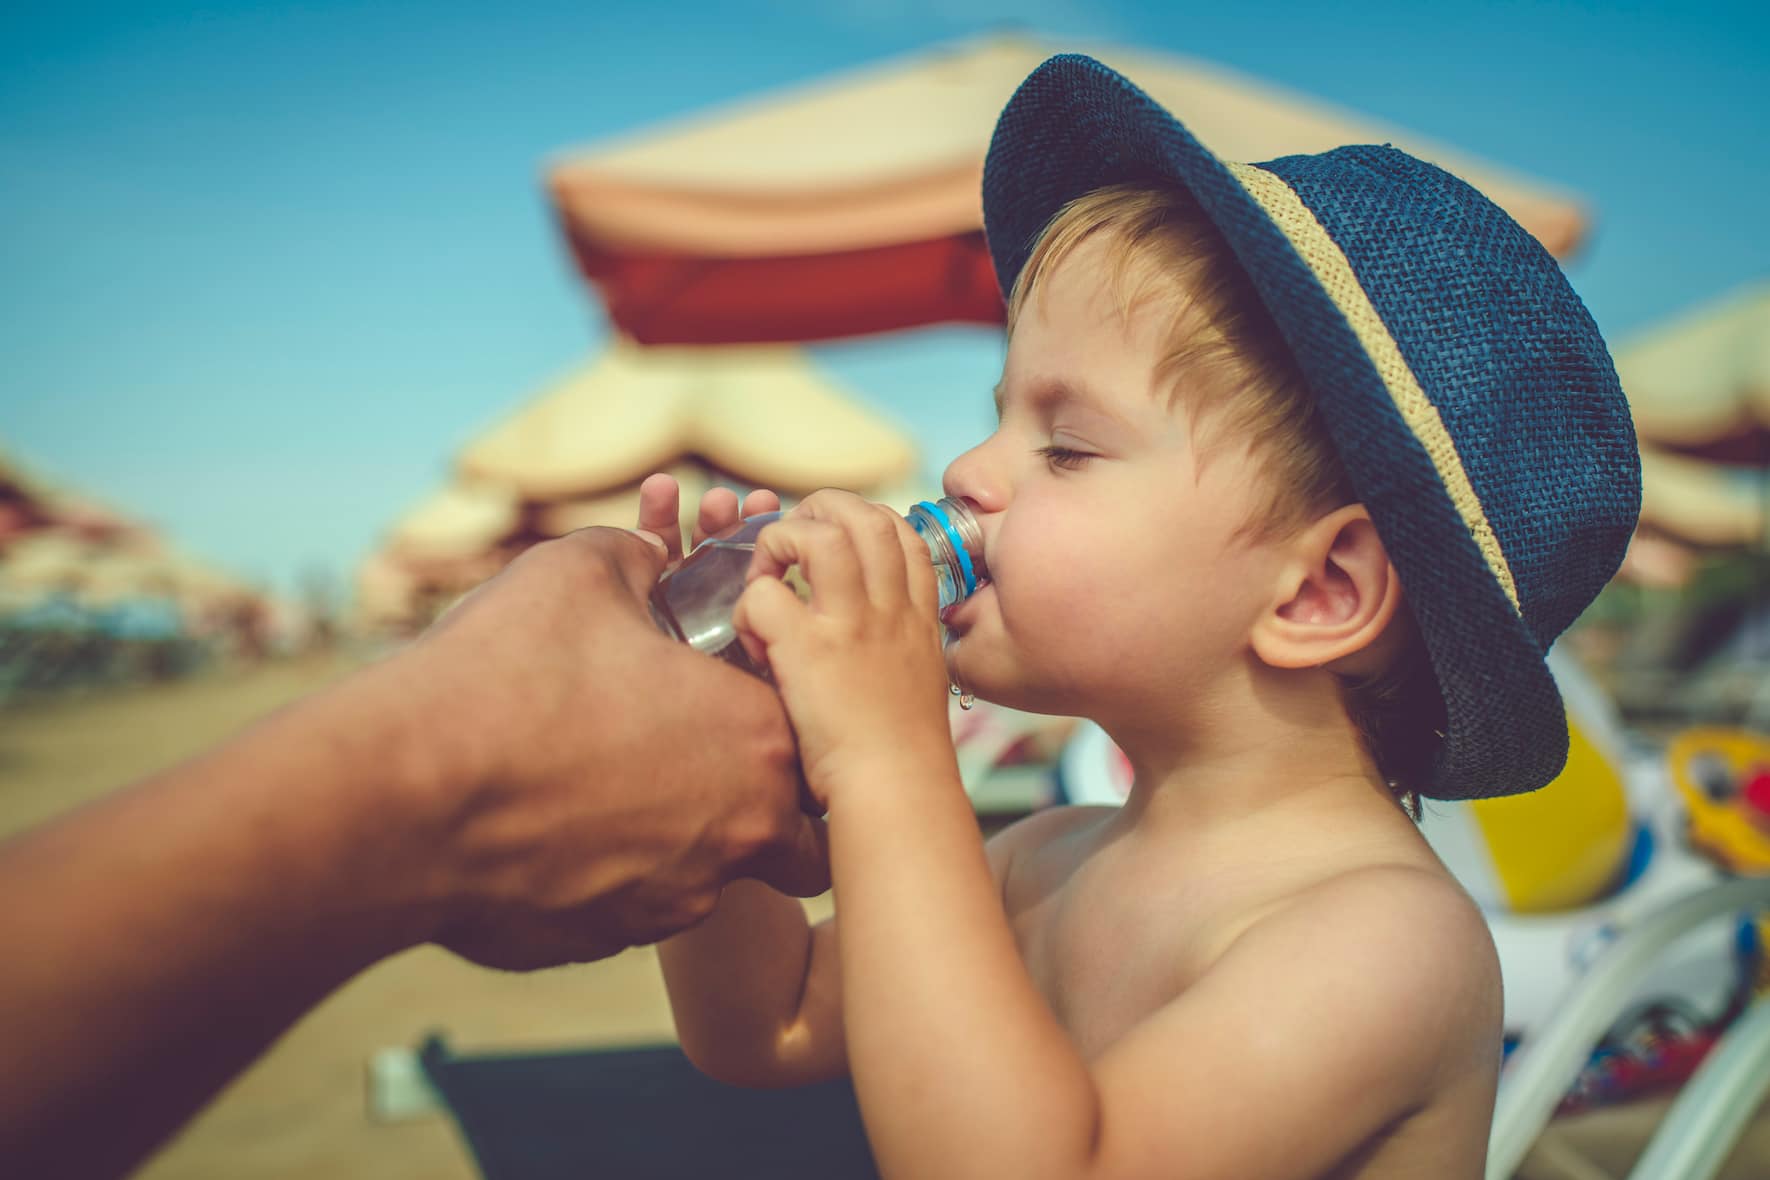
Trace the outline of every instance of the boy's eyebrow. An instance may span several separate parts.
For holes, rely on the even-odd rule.
[[[1123,415],[1111,407],[1109,403],[1084,385],[1064,378],[1037,379],[1031,383],[1037,391],[1028,399],[1033,409],[1047,413],[1059,406],[1072,402],[1113,420],[1124,422]],[[998,421],[1002,418],[1005,407],[1004,383],[998,383],[993,392]]]

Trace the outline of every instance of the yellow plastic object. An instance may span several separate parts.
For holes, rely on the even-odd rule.
[[[1667,757],[1673,781],[1687,808],[1690,843],[1736,873],[1770,873],[1770,834],[1757,826],[1736,797],[1713,799],[1696,777],[1696,768],[1704,758],[1717,759],[1735,783],[1741,783],[1754,768],[1770,765],[1770,737],[1743,730],[1724,728],[1695,728],[1679,734],[1668,746]]]
[[[1628,801],[1621,775],[1569,716],[1570,751],[1567,765],[1557,779],[1541,790],[1521,795],[1474,801],[1469,807],[1491,858],[1497,887],[1512,913],[1540,913],[1575,908],[1596,900],[1615,884],[1629,852],[1631,836]]]

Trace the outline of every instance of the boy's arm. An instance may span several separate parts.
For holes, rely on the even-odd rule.
[[[834,919],[811,926],[800,902],[751,879],[728,884],[712,914],[703,923],[659,945],[659,955],[678,1035],[687,1056],[703,1073],[729,1084],[760,1087],[804,1085],[841,1075],[846,1068]]]
[[[1060,1028],[1018,958],[988,876],[964,837],[971,819],[935,798],[907,799],[895,774],[890,789],[846,791],[832,800],[832,862],[844,908],[843,960],[851,1069],[883,1177],[1077,1177],[1298,1178],[1319,1175],[1381,1129],[1413,1111],[1456,1070],[1493,1070],[1499,1050],[1487,935],[1472,907],[1417,870],[1383,869],[1327,886],[1248,930],[1205,976],[1091,1063],[1083,1060]]]
[[[739,880],[728,885],[713,913],[703,923],[659,945],[660,958],[679,1038],[687,1055],[702,1072],[727,1083],[760,1087],[804,1085],[842,1075],[847,1069],[836,919],[809,926],[801,903],[753,880]],[[1010,826],[990,840],[985,851],[998,899],[1015,852],[1051,816],[1047,813]]]
[[[738,879],[726,886],[709,916],[693,928],[658,945],[660,959],[679,1039],[692,1062],[711,1077],[733,1084],[756,1086],[802,1085],[839,1075],[845,1068],[832,921],[810,926],[800,903],[753,880]],[[637,526],[659,540],[672,564],[684,558],[680,489],[674,477],[658,472],[642,482]],[[765,489],[753,490],[742,502],[727,488],[713,488],[702,497],[688,551],[747,517],[780,509],[778,495]]]

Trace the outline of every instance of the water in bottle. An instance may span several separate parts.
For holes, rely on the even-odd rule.
[[[768,674],[751,660],[732,625],[732,613],[743,589],[759,532],[783,514],[777,512],[753,515],[725,533],[704,541],[682,562],[660,578],[651,596],[651,611],[658,626],[668,635],[766,680]],[[906,517],[928,546],[936,577],[942,611],[962,600],[988,581],[980,527],[968,501],[950,496],[935,502],[920,502]]]

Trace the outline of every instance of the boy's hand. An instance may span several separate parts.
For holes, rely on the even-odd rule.
[[[680,488],[674,477],[662,472],[648,477],[641,485],[638,530],[650,533],[664,542],[670,566],[678,562],[685,556],[680,519]],[[708,537],[724,531],[750,516],[779,510],[781,501],[776,493],[763,489],[753,490],[740,503],[738,495],[728,488],[715,487],[703,495],[688,551],[692,550]]]
[[[747,586],[733,617],[747,647],[770,667],[796,731],[805,777],[817,802],[825,806],[845,785],[877,774],[880,761],[930,755],[950,761],[952,757],[935,577],[926,544],[896,511],[832,489],[816,493],[760,534]],[[780,578],[793,565],[810,588],[810,602],[802,601]]]

